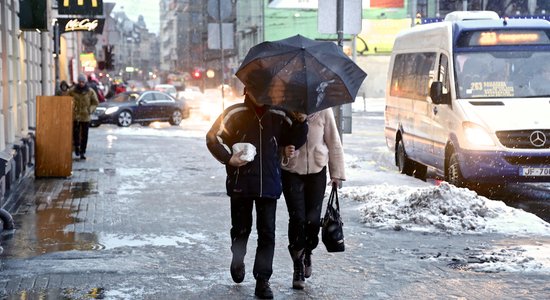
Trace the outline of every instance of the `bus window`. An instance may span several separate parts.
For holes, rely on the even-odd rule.
[[[391,80],[390,95],[394,96],[403,97],[425,101],[429,93],[430,73],[434,68],[436,55],[433,53],[409,53],[407,54],[398,54],[395,59]]]
[[[550,60],[550,52],[539,51],[516,50],[512,51],[506,52],[500,51],[459,53],[455,54],[456,77],[457,97],[462,99],[479,98],[512,98],[533,97],[550,95],[550,84],[536,89],[533,87],[539,84],[542,71],[546,62]]]

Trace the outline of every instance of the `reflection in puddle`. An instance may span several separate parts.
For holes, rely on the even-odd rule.
[[[105,288],[92,288],[91,290],[85,291],[79,291],[75,289],[60,289],[34,290],[25,290],[13,295],[5,296],[8,298],[1,298],[8,300],[24,300],[47,299],[62,299],[66,300],[79,299],[105,299]]]
[[[104,248],[97,243],[97,237],[94,233],[77,230],[77,224],[85,222],[89,202],[94,199],[87,197],[91,194],[97,194],[97,182],[75,182],[67,181],[60,185],[50,185],[46,179],[42,185],[37,179],[36,192],[34,200],[35,205],[29,207],[33,212],[26,211],[22,208],[14,215],[17,231],[12,238],[2,242],[5,258],[25,258],[53,252],[75,250],[96,250]],[[55,188],[45,189],[49,186]]]

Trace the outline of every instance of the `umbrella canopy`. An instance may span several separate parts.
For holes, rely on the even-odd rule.
[[[271,42],[263,42],[251,48],[235,75],[244,83],[249,94],[259,103],[281,106],[290,110],[310,114],[330,107],[353,102],[360,86],[367,74],[348,57],[344,53],[334,42],[315,41],[299,35],[285,39]]]

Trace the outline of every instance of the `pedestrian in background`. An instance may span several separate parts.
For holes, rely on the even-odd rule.
[[[70,87],[66,81],[64,80],[60,82],[59,88],[56,92],[56,96],[64,96],[68,95],[68,94]]]
[[[285,147],[282,163],[282,175],[283,191],[289,215],[288,233],[289,243],[288,247],[293,263],[294,269],[292,285],[294,289],[303,289],[305,285],[305,278],[310,278],[312,271],[312,265],[311,258],[312,252],[317,246],[319,242],[320,220],[327,180],[327,163],[329,168],[330,178],[329,185],[335,185],[339,187],[345,179],[343,150],[332,109],[330,108],[308,115],[307,120],[309,129],[306,144],[299,148],[290,145]]]
[[[99,81],[94,73],[92,73],[88,75],[88,86],[94,90],[98,99],[99,103],[105,102],[105,98],[103,92],[100,87],[99,85]]]
[[[253,269],[253,275],[256,280],[255,295],[264,299],[273,299],[273,293],[270,287],[269,280],[272,274],[272,267],[275,243],[275,225],[277,200],[282,192],[280,161],[281,157],[281,147],[292,144],[300,148],[305,142],[308,127],[304,115],[295,118],[284,110],[266,105],[259,104],[245,91],[245,98],[244,103],[236,104],[228,108],[219,116],[206,136],[207,147],[214,157],[226,166],[227,177],[226,186],[227,193],[230,198],[231,220],[231,250],[233,255],[230,270],[234,282],[239,283],[244,280],[245,272],[244,261],[248,239],[251,232],[253,217],[252,212],[254,204],[256,208],[256,225],[258,237],[258,241]],[[232,151],[235,143],[251,143],[256,149],[257,153],[251,161],[243,160],[241,156],[243,151],[236,152]]]
[[[73,140],[75,155],[81,159],[86,159],[85,153],[86,153],[88,137],[89,126],[91,119],[91,115],[95,110],[99,103],[96,93],[88,86],[86,77],[83,73],[78,76],[78,83],[69,90],[68,95],[73,97],[74,101],[73,110]]]

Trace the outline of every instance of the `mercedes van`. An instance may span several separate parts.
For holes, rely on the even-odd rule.
[[[395,154],[395,161],[400,173],[425,178],[428,167],[449,182],[457,186],[468,186],[472,183],[499,184],[509,182],[550,182],[550,22],[539,19],[501,19],[495,12],[456,12],[450,14],[441,22],[416,26],[401,33],[396,38],[390,62],[386,90],[385,125],[385,136],[387,145]]]

